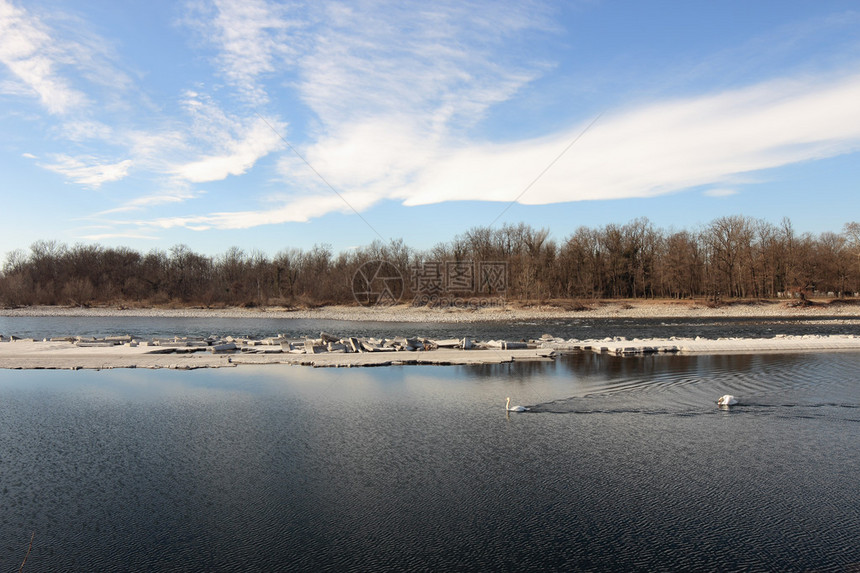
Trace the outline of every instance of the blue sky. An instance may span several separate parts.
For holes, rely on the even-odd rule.
[[[200,253],[216,255],[234,246],[268,253],[327,242],[336,252],[379,239],[403,238],[410,247],[428,248],[472,227],[522,222],[549,229],[561,241],[578,227],[622,223],[643,215],[664,229],[693,229],[723,215],[743,214],[777,223],[788,216],[798,232],[840,231],[846,222],[860,220],[860,8],[855,1],[680,1],[356,2],[237,0],[85,2],[0,0],[0,255],[42,239],[130,247],[144,252],[183,243]]]

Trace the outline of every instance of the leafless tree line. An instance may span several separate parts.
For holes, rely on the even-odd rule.
[[[432,262],[505,262],[507,266],[507,299],[530,301],[562,299],[633,298],[773,298],[781,296],[808,296],[815,292],[850,297],[860,290],[860,223],[846,223],[840,233],[797,234],[787,218],[778,225],[744,216],[721,217],[697,230],[662,230],[643,217],[621,225],[611,224],[600,228],[580,227],[560,243],[550,238],[549,230],[523,224],[498,227],[477,227],[423,252],[409,248],[401,239],[385,244],[378,241],[368,246],[336,254],[325,244],[307,250],[288,248],[271,257],[260,251],[247,252],[235,247],[216,257],[200,255],[183,245],[144,254],[130,249],[81,244],[70,247],[55,241],[37,241],[27,250],[8,253],[0,275],[0,303],[6,306],[119,304],[124,305],[316,305],[353,302],[352,280],[361,264],[377,260],[387,260],[401,270],[406,283],[406,301],[413,295],[409,286],[410,270]]]

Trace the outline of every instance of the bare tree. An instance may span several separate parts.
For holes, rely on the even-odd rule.
[[[831,232],[825,232],[820,235],[816,243],[816,253],[818,278],[816,282],[820,290],[827,292],[833,292],[843,297],[848,285],[848,280],[852,262],[847,244],[846,236]]]
[[[664,253],[662,258],[664,262],[664,283],[668,295],[677,298],[689,298],[701,291],[702,273],[702,259],[698,243],[695,237],[688,231],[681,231],[671,234],[666,240]]]
[[[716,274],[716,285],[719,291],[731,297],[745,297],[748,291],[750,274],[752,247],[755,225],[752,219],[741,216],[730,216],[717,218],[708,227],[706,231],[706,240],[709,245],[712,264]]]
[[[276,256],[273,262],[275,267],[276,279],[276,287],[280,298],[288,296],[291,302],[294,301],[296,294],[296,287],[299,276],[299,270],[302,265],[303,252],[299,249],[290,248],[280,251]]]
[[[351,281],[358,266],[370,260],[389,260],[409,278],[410,269],[424,262],[503,262],[508,265],[508,295],[530,301],[550,298],[643,297],[659,296],[684,297],[709,296],[748,297],[774,296],[783,292],[860,292],[860,223],[847,223],[840,233],[796,234],[788,218],[777,225],[739,215],[717,218],[702,229],[664,232],[642,217],[622,225],[610,224],[599,228],[581,227],[557,245],[547,228],[537,229],[523,223],[496,228],[476,227],[423,253],[411,249],[400,239],[388,242],[379,241],[334,255],[329,245],[316,245],[310,250],[285,248],[271,260],[262,250],[246,252],[236,246],[213,258],[196,253],[183,244],[166,251],[154,250],[144,255],[126,248],[107,248],[92,244],[78,244],[70,248],[56,241],[36,241],[28,251],[18,250],[7,253],[0,275],[0,305],[123,303],[133,301],[156,304],[174,301],[190,304],[269,304],[272,300],[315,304],[352,302]]]
[[[856,222],[849,222],[844,225],[843,229],[843,233],[846,237],[849,247],[857,256],[857,272],[854,288],[855,292],[860,292],[860,223]]]

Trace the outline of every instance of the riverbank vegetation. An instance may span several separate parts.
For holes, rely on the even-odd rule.
[[[184,245],[141,253],[128,248],[83,244],[69,246],[53,241],[38,241],[29,248],[8,253],[0,274],[0,304],[7,306],[108,304],[138,306],[154,305],[251,306],[278,305],[300,307],[354,303],[353,282],[357,270],[366,262],[388,260],[403,276],[403,300],[428,301],[416,296],[416,269],[450,262],[505,264],[504,297],[511,301],[567,300],[575,306],[577,300],[613,298],[704,298],[716,304],[728,299],[796,298],[801,301],[816,293],[833,297],[854,296],[860,289],[860,223],[848,223],[838,232],[797,234],[787,218],[777,224],[742,216],[721,217],[696,230],[659,229],[645,218],[599,228],[581,227],[560,241],[550,238],[549,229],[536,229],[525,224],[491,227],[477,227],[423,252],[412,248],[402,240],[379,242],[338,254],[325,244],[306,250],[286,247],[271,257],[261,251],[245,252],[237,246],[218,256],[201,255]]]

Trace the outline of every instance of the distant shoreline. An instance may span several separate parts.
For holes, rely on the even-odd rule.
[[[180,369],[236,366],[240,364],[299,364],[317,366],[377,366],[389,364],[485,364],[514,361],[551,359],[545,351],[572,351],[591,350],[621,355],[671,351],[697,353],[801,352],[805,351],[860,350],[860,305],[849,303],[820,303],[803,307],[793,307],[787,302],[736,303],[713,307],[694,301],[613,301],[593,301],[572,310],[550,305],[525,307],[514,303],[503,308],[461,309],[439,309],[417,308],[404,305],[378,308],[351,306],[330,306],[313,309],[292,310],[281,308],[145,308],[125,309],[116,307],[78,308],[45,306],[0,310],[0,317],[138,318],[195,319],[296,319],[314,321],[342,321],[358,323],[465,324],[476,322],[498,323],[520,321],[590,319],[675,320],[724,318],[817,321],[857,325],[857,334],[826,336],[778,336],[770,338],[704,340],[700,338],[568,340],[556,339],[551,335],[552,325],[547,325],[548,334],[523,346],[518,341],[511,351],[507,342],[490,347],[466,350],[450,348],[451,341],[427,343],[435,350],[426,353],[427,347],[395,352],[377,351],[378,342],[367,341],[374,351],[346,353],[345,346],[357,344],[348,338],[336,342],[337,351],[316,349],[327,345],[326,334],[319,341],[253,340],[188,341],[181,339],[159,341],[154,344],[144,340],[57,339],[0,339],[0,369],[35,369],[171,368]]]
[[[478,309],[446,308],[434,309],[401,305],[383,307],[327,306],[311,309],[290,309],[282,307],[233,308],[125,308],[113,306],[99,307],[76,307],[42,306],[0,309],[0,317],[128,317],[179,318],[296,319],[374,322],[456,323],[507,321],[514,320],[628,318],[754,318],[758,317],[823,319],[830,318],[860,319],[860,301],[849,300],[845,302],[816,302],[810,306],[794,306],[784,301],[735,302],[718,306],[709,306],[703,301],[649,300],[615,300],[584,303],[582,310],[567,310],[563,306],[550,304],[526,306],[511,302],[503,308],[484,308]]]

